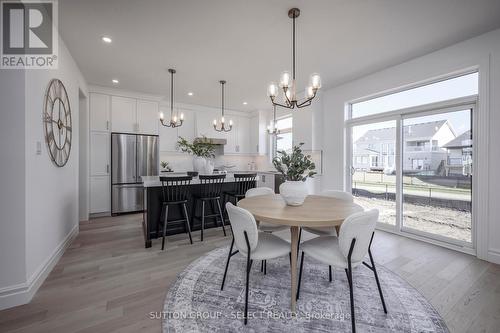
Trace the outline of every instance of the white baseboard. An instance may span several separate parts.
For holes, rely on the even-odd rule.
[[[6,287],[0,289],[0,310],[20,305],[29,303],[37,291],[71,243],[74,238],[78,235],[79,230],[79,226],[77,223],[75,226],[60,244],[56,248],[51,255],[46,259],[26,282],[19,284]]]
[[[488,252],[488,261],[493,263],[498,264],[500,265],[500,250],[496,249],[490,249]]]

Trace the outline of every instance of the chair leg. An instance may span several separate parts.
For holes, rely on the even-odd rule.
[[[156,238],[159,238],[160,236],[160,224],[162,224],[164,220],[164,214],[165,206],[166,206],[163,202],[161,210],[160,215],[159,221],[157,223],[156,234]]]
[[[183,210],[185,215],[185,219],[186,219],[185,223],[187,230],[189,236],[190,244],[193,244],[192,238],[190,225],[189,218],[186,205],[184,202],[183,206]]]
[[[202,213],[201,230],[201,241],[203,241],[204,228],[205,224],[205,201],[202,201]]]
[[[264,260],[261,260],[261,272],[265,271],[264,270]]]
[[[300,267],[299,272],[299,278],[298,283],[296,296],[296,300],[300,299],[299,298],[300,288],[301,284],[301,280],[303,268],[304,258],[304,252],[302,252],[301,259]]]
[[[264,275],[267,275],[267,260],[264,260]]]
[[[162,251],[164,250],[165,244],[166,229],[167,227],[168,213],[169,207],[170,206],[166,205],[164,218],[163,227],[162,247]]]
[[[329,267],[329,282],[332,282],[332,268],[330,264]]]
[[[247,256],[247,260],[246,279],[245,300],[245,308],[244,319],[244,323],[246,326],[248,319],[248,304],[249,284],[249,278],[251,266],[253,261],[251,260],[250,259],[250,251]]]
[[[194,226],[194,225],[196,217],[196,210],[198,201],[195,199],[193,199],[191,210],[191,215],[190,213],[191,219],[191,223],[192,221],[191,228],[195,227]]]
[[[217,203],[218,209],[222,224],[222,227],[223,231],[225,237],[226,235],[225,225],[225,221],[223,215],[223,214],[220,203],[219,199],[216,199]]]
[[[354,296],[353,291],[354,288],[352,276],[352,269],[350,261],[348,263],[348,269],[346,269],[346,271],[348,278],[350,293],[351,316],[352,332],[354,333],[356,332],[355,321]]]
[[[221,286],[221,291],[223,290],[228,269],[231,256],[233,247],[234,245],[234,237],[233,237],[229,251],[227,261],[223,278]]]
[[[373,270],[379,293],[382,303],[384,311],[387,315],[387,310],[383,294],[381,288],[377,272],[376,270],[375,263],[372,256],[372,254],[370,248],[368,252]]]

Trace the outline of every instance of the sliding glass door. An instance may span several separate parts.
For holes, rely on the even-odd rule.
[[[346,187],[353,192],[355,202],[367,209],[376,208],[380,210],[379,227],[403,234],[410,234],[468,248],[474,248],[473,198],[474,158],[473,121],[478,95],[478,78],[477,71],[460,76],[403,91],[349,104],[348,118],[346,119],[347,155]]]

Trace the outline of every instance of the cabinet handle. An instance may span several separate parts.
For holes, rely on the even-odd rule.
[[[106,130],[109,130],[109,121],[106,121]]]
[[[107,164],[106,167],[106,173],[109,174],[109,164]]]

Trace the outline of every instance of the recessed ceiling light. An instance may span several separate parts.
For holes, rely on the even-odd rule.
[[[193,96],[193,92],[188,92],[188,94],[187,92],[188,96]]]
[[[114,84],[118,84],[119,82],[120,81],[116,79],[112,79],[112,81]]]
[[[111,38],[107,36],[103,36],[102,39],[103,42],[107,43],[111,43],[112,41],[112,39]]]
[[[247,102],[243,102],[243,105],[247,105],[248,103]]]

